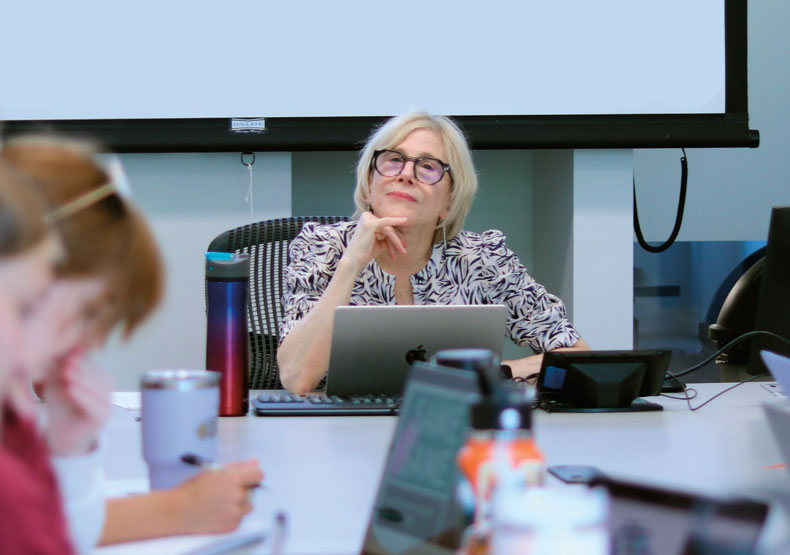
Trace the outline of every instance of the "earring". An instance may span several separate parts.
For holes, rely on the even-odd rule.
[[[443,244],[445,250],[447,247],[446,226],[445,228],[444,221],[441,226],[443,238]]]

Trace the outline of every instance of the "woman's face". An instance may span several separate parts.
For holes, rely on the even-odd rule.
[[[54,266],[59,250],[56,240],[49,238],[40,242],[37,246],[22,253],[0,260],[0,388],[11,369],[19,365],[29,350],[25,348],[24,333],[25,326],[36,316],[48,292],[52,279]]]
[[[28,319],[24,328],[26,350],[26,356],[22,363],[27,380],[39,381],[46,377],[49,371],[58,368],[62,359],[77,349],[86,350],[100,346],[106,338],[101,325],[107,309],[107,301],[104,281],[100,278],[59,278],[53,283],[33,316]]]
[[[381,176],[374,168],[371,175],[369,203],[376,216],[407,217],[409,222],[402,227],[428,227],[433,230],[440,220],[446,217],[450,207],[450,177],[446,172],[440,181],[433,185],[426,184],[416,179],[413,161],[407,161],[400,175],[392,177]],[[407,135],[403,141],[391,149],[412,158],[431,157],[447,163],[447,155],[443,142],[438,134],[431,130],[422,128],[413,131]]]

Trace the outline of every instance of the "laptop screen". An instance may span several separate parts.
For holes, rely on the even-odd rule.
[[[457,484],[460,474],[457,468],[456,456],[466,439],[469,427],[469,405],[479,398],[476,376],[470,372],[414,363],[405,391],[398,424],[394,434],[370,519],[362,552],[368,554],[444,553],[453,551],[458,547],[463,524],[455,499]]]

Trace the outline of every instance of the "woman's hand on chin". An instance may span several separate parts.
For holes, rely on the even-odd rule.
[[[355,263],[360,270],[370,261],[386,251],[393,260],[400,253],[406,253],[406,246],[397,227],[409,221],[404,217],[378,217],[369,212],[364,212],[359,218],[356,231],[349,245],[342,257]]]

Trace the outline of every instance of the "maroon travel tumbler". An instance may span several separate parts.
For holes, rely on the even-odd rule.
[[[249,342],[247,309],[249,281],[249,255],[228,253],[208,252],[206,258],[207,318],[206,355],[206,369],[221,372],[219,412],[219,416],[239,416],[247,414],[249,406]]]

